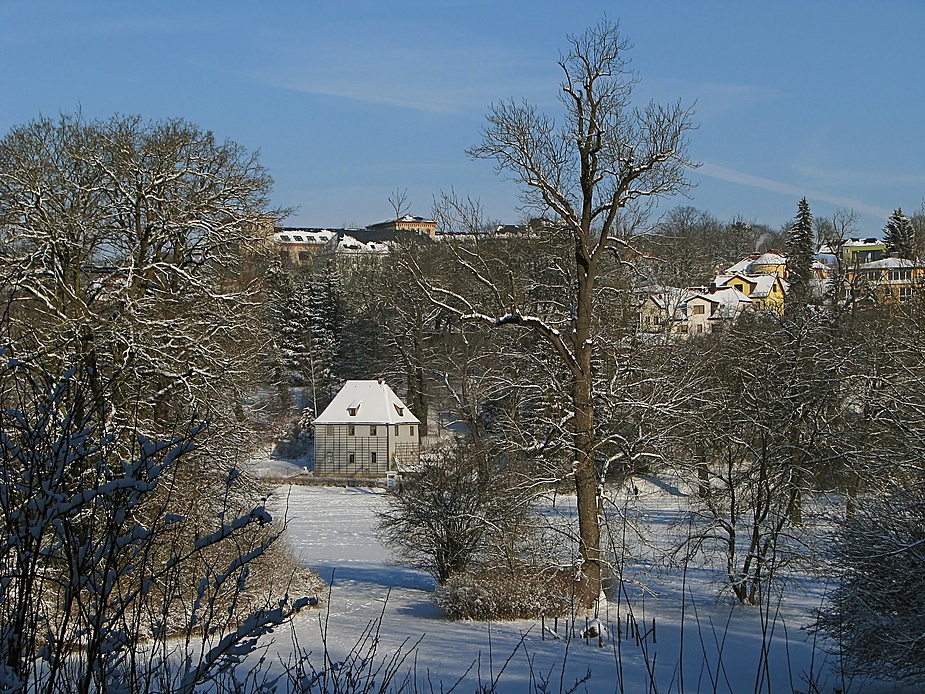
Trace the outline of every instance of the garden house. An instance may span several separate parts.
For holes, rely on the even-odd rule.
[[[314,422],[314,473],[318,476],[344,476],[371,477],[386,476],[390,472],[401,472],[417,466],[419,458],[420,422],[382,379],[377,380],[348,380],[329,405]]]

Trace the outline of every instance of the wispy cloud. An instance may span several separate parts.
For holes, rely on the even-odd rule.
[[[913,187],[917,186],[925,188],[925,175],[921,174],[888,172],[881,172],[872,174],[868,172],[862,172],[845,169],[834,169],[822,168],[810,165],[803,165],[799,162],[795,162],[794,169],[800,175],[817,179],[822,179],[854,186],[862,185],[901,186]]]
[[[394,89],[389,89],[389,85],[372,80],[351,82],[346,80],[333,83],[327,81],[251,72],[246,75],[249,79],[282,89],[313,95],[341,98],[373,105],[395,107],[434,113],[450,113],[460,110],[461,105],[455,95],[431,91],[423,93],[419,90],[404,86]]]
[[[886,218],[891,214],[891,210],[867,203],[863,201],[806,188],[742,172],[716,164],[704,162],[697,171],[703,175],[713,178],[737,184],[756,188],[794,197],[805,197],[881,218]]]
[[[240,68],[238,73],[250,80],[282,89],[315,95],[348,99],[369,104],[409,109],[433,113],[483,112],[487,104],[500,97],[508,96],[513,73],[517,75],[523,59],[503,47],[481,46],[476,50],[460,47],[434,46],[432,40],[419,46],[374,39],[363,43],[316,44],[309,48],[288,44],[278,47],[271,53],[262,55],[261,65]]]

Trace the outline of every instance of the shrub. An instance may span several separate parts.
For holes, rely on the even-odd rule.
[[[518,567],[515,571],[496,569],[476,569],[454,575],[435,589],[435,603],[444,610],[448,618],[454,620],[502,620],[529,619],[567,614],[572,604],[575,584],[568,572],[556,567],[531,567]]]

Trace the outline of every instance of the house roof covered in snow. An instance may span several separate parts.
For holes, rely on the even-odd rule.
[[[416,424],[420,422],[384,381],[379,380],[348,380],[329,405],[313,423],[317,425],[322,424]]]
[[[788,286],[784,281],[773,275],[748,275],[741,273],[737,273],[733,275],[720,275],[716,277],[715,281],[716,287],[734,286],[730,284],[734,279],[739,279],[751,285],[750,298],[767,298],[770,294],[776,282],[780,280],[782,288],[785,292]]]
[[[917,267],[916,263],[910,260],[896,257],[891,257],[865,263],[860,266],[860,270],[885,270],[909,268]]]
[[[739,273],[754,274],[754,269],[760,267],[774,267],[786,264],[786,258],[778,253],[772,252],[768,252],[761,254],[752,254],[727,268],[723,274],[730,275]]]
[[[277,230],[273,235],[273,240],[278,244],[282,245],[301,244],[306,245],[325,245],[338,235],[337,231],[327,229],[284,227]]]
[[[339,240],[337,246],[337,251],[341,253],[351,254],[372,253],[387,253],[389,249],[389,243],[384,241],[362,241],[348,234],[343,234]]]

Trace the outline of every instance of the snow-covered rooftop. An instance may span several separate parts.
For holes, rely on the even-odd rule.
[[[384,241],[373,241],[363,242],[350,235],[344,234],[340,239],[337,246],[337,251],[341,253],[355,254],[364,253],[387,253],[389,248],[388,242]]]
[[[737,273],[733,275],[718,275],[715,280],[715,284],[719,287],[732,286],[728,283],[735,279],[739,279],[749,284],[752,288],[749,295],[750,298],[767,298],[770,294],[775,284],[779,278],[774,275],[769,275]],[[786,292],[786,287],[781,279],[782,287]]]
[[[337,235],[337,232],[325,229],[319,230],[310,230],[289,229],[273,233],[273,239],[275,243],[282,245],[299,244],[322,245],[326,244]]]
[[[421,423],[383,380],[348,380],[329,405],[313,423],[317,425],[322,424],[410,424]]]
[[[735,318],[739,310],[744,306],[753,304],[753,301],[747,296],[733,287],[724,287],[717,287],[716,291],[705,293],[699,293],[691,297],[688,302],[693,300],[702,299],[716,305],[710,316],[711,319],[727,319]]]
[[[879,260],[863,263],[860,267],[861,270],[883,270],[903,268],[913,268],[918,266],[913,261],[906,259],[894,257],[890,257]]]
[[[734,264],[725,270],[724,274],[729,275],[742,273],[749,274],[754,274],[754,267],[765,266],[778,266],[786,264],[786,258],[778,253],[771,252],[767,252],[762,254],[752,254]]]

